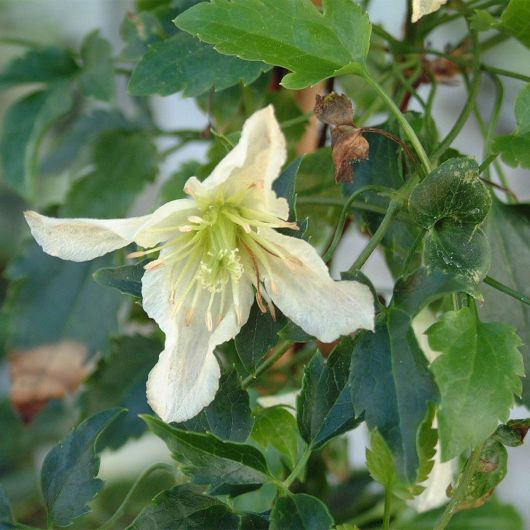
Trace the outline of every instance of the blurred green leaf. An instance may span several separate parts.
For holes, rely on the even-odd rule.
[[[520,395],[522,387],[520,378],[524,375],[522,356],[518,349],[521,343],[511,326],[499,323],[483,323],[478,320],[472,309],[464,308],[458,311],[446,313],[441,321],[433,325],[427,332],[431,349],[443,353],[433,361],[431,367],[440,390],[441,400],[438,416],[443,461],[459,456],[464,451],[478,446],[490,435],[494,432],[499,420],[506,421],[514,401],[514,395]]]
[[[305,494],[290,494],[278,498],[271,514],[270,530],[330,530],[333,526],[333,520],[326,506],[318,499],[312,496]]]
[[[44,461],[41,473],[41,486],[48,513],[48,518],[51,523],[62,527],[70,525],[74,519],[86,513],[90,510],[87,505],[97,494],[102,486],[102,480],[95,478],[99,470],[99,458],[95,453],[95,445],[99,436],[104,429],[114,421],[122,411],[118,409],[111,409],[102,412],[84,421],[63,440],[48,453]]]
[[[452,518],[447,526],[447,530],[524,530],[524,524],[522,519],[513,506],[506,504],[502,504],[494,499],[484,505],[474,510],[467,510],[456,513]],[[429,511],[415,516],[413,519],[408,518],[392,522],[392,528],[399,530],[426,530],[434,527],[442,514],[444,507],[438,509]]]
[[[182,91],[185,96],[197,96],[206,92],[213,88],[217,90],[222,90],[238,83],[250,84],[264,71],[270,68],[265,63],[244,61],[235,57],[229,57],[218,53],[210,46],[205,44],[182,31],[168,39],[151,44],[148,51],[142,58],[136,67],[130,79],[128,89],[130,94],[137,96],[156,94],[165,96]]]
[[[263,314],[255,302],[251,309],[249,317],[247,321],[238,334],[235,339],[235,344],[238,355],[244,367],[250,374],[254,374],[261,361],[271,348],[276,345],[279,339],[277,333],[285,327],[287,320],[279,311],[276,314],[276,319],[273,319],[269,311]]]
[[[83,67],[80,76],[80,85],[85,95],[94,97],[99,100],[109,102],[113,100],[115,96],[114,66],[112,55],[113,52],[111,44],[99,35],[99,30],[95,30],[88,35],[84,40],[81,46],[81,56],[83,63]]]
[[[112,257],[106,256],[84,263],[76,263],[61,260],[45,254],[35,242],[30,242],[21,256],[9,266],[7,274],[11,282],[2,312],[8,320],[8,347],[22,349],[55,342],[64,339],[71,339],[83,343],[91,351],[104,349],[108,337],[117,327],[117,312],[123,298],[117,293],[98,285],[92,278],[94,271],[113,263]]]
[[[252,432],[252,438],[264,448],[271,446],[281,453],[286,460],[289,469],[293,469],[298,460],[298,429],[296,421],[293,415],[280,405],[259,410],[256,416]]]
[[[319,351],[315,354],[305,370],[301,393],[298,398],[297,409],[298,423],[303,439],[315,449],[319,448],[332,438],[356,427],[362,420],[362,416],[357,416],[357,412],[354,408],[351,386],[349,380],[350,373],[349,369],[352,346],[352,342],[346,338],[342,344],[335,348],[326,362]]]
[[[0,74],[0,90],[21,84],[40,83],[52,83],[71,78],[77,74],[79,70],[71,52],[65,49],[54,46],[35,48],[29,49],[23,56],[14,58]]]
[[[142,278],[145,271],[144,268],[146,261],[131,265],[127,265],[115,267],[108,267],[100,269],[93,273],[93,277],[100,285],[116,289],[120,292],[138,298],[142,298]]]
[[[487,31],[491,29],[496,27],[498,23],[497,19],[490,13],[484,9],[475,9],[473,14],[470,18],[470,27],[476,31],[480,32]]]
[[[528,295],[529,291],[528,272],[530,268],[530,206],[526,204],[512,205],[506,205],[494,199],[493,206],[485,224],[484,230],[491,245],[492,262],[489,274],[494,278],[512,288]],[[521,349],[525,365],[525,373],[530,375],[530,307],[483,283],[481,287],[484,294],[484,303],[480,307],[480,314],[485,321],[506,322],[515,327],[524,344]],[[530,379],[527,375],[523,380],[523,402],[530,408]]]
[[[501,19],[501,26],[519,40],[523,44],[527,47],[530,47],[530,5],[527,0],[511,0],[502,14]]]
[[[3,161],[5,181],[16,190],[19,194],[28,199],[34,199],[36,191],[37,165],[40,146],[45,133],[57,120],[70,110],[73,102],[70,86],[66,83],[58,83],[49,89],[35,92],[19,100],[10,107],[5,115],[0,148],[0,155]]]
[[[74,183],[67,197],[66,202],[61,211],[62,216],[69,217],[85,217],[108,218],[124,216],[139,192],[143,189],[145,185],[155,179],[157,172],[157,152],[150,135],[145,132],[133,132],[114,130],[102,132],[95,143],[93,156],[95,164],[95,170]]]
[[[248,60],[258,60],[286,68],[293,71],[282,79],[282,84],[288,89],[298,89],[313,85],[320,80],[340,74],[343,66],[352,65],[361,70],[365,62],[369,47],[371,28],[368,18],[359,6],[348,0],[324,0],[323,13],[308,0],[286,0],[280,4],[274,0],[237,0],[229,3],[216,0],[195,6],[175,18],[175,24],[180,28],[215,46],[221,53],[232,54]]]
[[[152,412],[147,402],[145,390],[148,374],[158,359],[158,355],[163,349],[162,341],[152,338],[135,335],[130,337],[124,336],[112,340],[109,353],[99,361],[95,370],[85,382],[80,399],[82,414],[86,417],[112,407],[121,407],[126,408],[127,412],[119,417],[101,436],[98,442],[98,447],[108,447],[114,449],[121,447],[128,439],[138,437],[145,432],[145,424],[138,419],[138,414]]]
[[[148,11],[142,11],[137,13],[127,13],[120,26],[120,35],[126,46],[121,50],[120,57],[125,61],[138,61],[148,50],[148,45],[158,40],[161,40],[165,35],[162,25],[155,14]]]
[[[11,505],[8,497],[2,486],[0,484],[0,530],[7,530],[16,529],[11,508]]]
[[[169,425],[154,417],[145,415],[141,417],[147,424],[149,429],[166,443],[173,456],[181,465],[183,472],[190,476],[196,484],[209,485],[210,492],[217,495],[226,494],[235,495],[258,488],[269,480],[269,473],[265,459],[261,452],[254,447],[240,443],[224,441],[211,434],[188,432]]]
[[[199,488],[189,485],[180,485],[159,494],[154,498],[151,504],[144,509],[127,530],[168,530],[178,528],[195,528],[200,529],[217,528],[225,530],[239,530],[239,517],[225,504],[216,498],[205,495]]]
[[[242,389],[240,380],[236,370],[232,368],[221,376],[219,388],[213,401],[196,416],[178,425],[179,428],[196,432],[209,432],[224,440],[243,442],[247,439],[251,431],[253,422],[250,409],[248,392]]]

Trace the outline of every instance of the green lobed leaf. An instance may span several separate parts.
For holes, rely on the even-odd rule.
[[[99,436],[121,413],[121,409],[109,409],[89,418],[76,427],[68,436],[48,453],[44,461],[41,473],[41,486],[50,522],[61,527],[70,525],[74,519],[90,511],[87,505],[97,494],[102,486],[102,481],[96,478],[99,468],[99,458],[95,453],[95,445]]]
[[[519,40],[523,44],[527,47],[530,47],[530,5],[527,0],[511,0],[501,16],[501,26]]]
[[[261,62],[251,62],[219,54],[213,47],[203,43],[184,32],[180,32],[168,39],[151,44],[148,51],[142,58],[136,67],[130,79],[128,87],[129,93],[136,96],[155,94],[166,96],[183,90],[184,95],[195,97],[207,92],[212,88],[216,90],[222,90],[241,82],[245,84],[250,84],[264,71],[269,70],[268,66]]]
[[[83,67],[79,78],[81,88],[85,95],[94,97],[99,100],[109,102],[113,100],[115,96],[114,67],[113,59],[112,55],[113,51],[110,43],[99,35],[99,30],[95,30],[88,35],[84,40],[81,46],[81,56],[83,63]]]
[[[225,530],[237,530],[239,526],[239,517],[225,504],[216,498],[205,495],[200,489],[191,485],[178,485],[157,495],[126,530],[173,530],[177,528],[195,528],[200,529],[217,528]]]
[[[126,408],[127,412],[118,418],[101,436],[98,443],[98,447],[120,448],[129,438],[137,438],[145,432],[145,424],[138,419],[138,414],[152,412],[146,400],[145,390],[148,374],[158,360],[158,355],[163,349],[162,341],[152,338],[136,335],[116,338],[112,340],[109,353],[99,361],[95,370],[85,382],[80,399],[82,413],[84,417],[90,416],[102,410],[112,407],[121,407]]]
[[[432,375],[428,368],[426,359],[415,337],[412,327],[412,319],[424,307],[436,298],[448,293],[461,291],[473,293],[474,289],[467,281],[435,270],[419,269],[414,273],[398,281],[395,287],[393,300],[388,310],[377,319],[375,332],[362,332],[355,339],[352,345],[350,375],[354,407],[357,414],[363,413],[368,426],[372,430],[376,428],[385,440],[394,457],[399,478],[411,484],[417,481],[420,464],[417,437],[431,404],[438,401],[438,392]]]
[[[51,83],[72,78],[80,71],[73,57],[72,53],[68,50],[54,46],[34,48],[28,50],[23,56],[14,58],[0,74],[0,90],[10,87],[22,84],[37,83]]]
[[[286,326],[287,320],[278,310],[274,319],[269,311],[263,314],[255,302],[252,307],[247,321],[238,334],[235,339],[235,346],[239,357],[244,367],[250,374],[254,374],[261,361],[270,349],[278,343],[278,333]]]
[[[322,13],[310,0],[285,0],[281,2],[274,0],[214,0],[208,3],[201,3],[184,12],[175,19],[175,24],[180,28],[215,46],[219,52],[237,56],[249,60],[260,60],[272,65],[281,66],[293,71],[282,79],[283,86],[290,89],[298,89],[313,85],[319,81],[340,74],[343,67],[351,65],[361,71],[365,63],[370,43],[371,26],[367,16],[360,7],[350,0],[324,0]]]
[[[291,494],[278,498],[271,514],[270,525],[270,530],[331,530],[333,526],[333,520],[326,506],[318,499],[312,496],[300,493],[301,494]]]
[[[528,273],[530,269],[530,206],[526,204],[514,205],[506,205],[495,199],[484,229],[492,249],[492,262],[489,274],[495,279],[524,294],[529,294]],[[480,308],[480,314],[485,321],[493,321],[508,322],[515,327],[524,344],[521,349],[523,356],[527,377],[523,379],[523,402],[530,407],[530,346],[530,307],[485,284],[481,285],[484,296],[484,303]]]
[[[443,353],[433,361],[431,367],[440,391],[441,399],[438,417],[443,461],[459,456],[464,450],[476,447],[495,431],[499,420],[507,421],[510,410],[514,403],[514,395],[520,395],[522,387],[520,378],[524,373],[522,357],[518,349],[521,343],[513,329],[505,324],[480,322],[471,308],[464,308],[458,311],[446,313],[440,322],[434,324],[427,332],[431,348]]]
[[[37,167],[39,150],[44,134],[58,119],[70,110],[73,102],[70,88],[67,83],[58,83],[49,89],[35,92],[19,100],[9,108],[5,116],[0,147],[0,155],[3,161],[4,175],[5,181],[24,197],[28,199],[35,198],[36,189]]]
[[[254,425],[252,429],[252,438],[264,448],[273,447],[285,458],[288,468],[292,470],[298,461],[298,428],[294,416],[284,408],[280,406],[275,406],[262,409],[256,414]]]
[[[155,417],[142,415],[142,419],[146,422],[149,429],[164,441],[172,453],[173,457],[180,463],[183,471],[192,478],[194,483],[208,485],[211,493],[220,495],[226,493],[235,495],[258,488],[269,480],[269,473],[265,459],[261,452],[254,447],[240,443],[224,441],[211,434],[188,432],[166,424]]]
[[[424,257],[425,263],[428,267],[435,268],[449,274],[462,275],[477,284],[483,280],[487,274],[491,263],[491,252],[487,238],[482,230],[476,226],[456,223],[449,221],[441,221],[436,224],[427,234],[424,240]]]
[[[145,271],[144,268],[147,261],[143,261],[132,265],[126,265],[115,267],[108,267],[99,269],[93,274],[93,278],[101,285],[106,287],[110,287],[117,290],[122,293],[138,298],[142,298],[142,278]]]
[[[156,149],[153,143],[152,136],[145,132],[135,132],[115,130],[110,130],[102,133],[95,142],[93,155],[95,164],[94,171],[85,176],[74,184],[67,196],[66,202],[61,211],[62,216],[69,217],[93,217],[98,218],[123,217],[138,194],[148,182],[152,182],[156,178],[158,161]]]
[[[213,401],[196,416],[176,426],[183,429],[196,432],[209,432],[224,440],[243,442],[247,439],[252,429],[253,422],[249,402],[248,392],[242,389],[239,377],[235,369],[231,369],[221,375],[219,388]]]
[[[362,416],[358,416],[354,406],[349,378],[349,368],[352,346],[352,341],[345,339],[342,344],[335,348],[326,362],[320,352],[316,353],[306,368],[301,390],[297,404],[297,418],[300,432],[305,441],[315,449],[319,448],[332,438],[356,427],[362,420]]]
[[[104,349],[108,336],[117,329],[117,312],[122,302],[122,297],[117,293],[99,286],[92,278],[92,273],[102,267],[111,265],[113,261],[111,256],[104,256],[90,262],[80,263],[68,262],[45,254],[35,242],[30,242],[21,256],[9,266],[7,274],[11,282],[2,312],[8,320],[8,331],[7,344],[9,348],[27,348],[55,342],[64,339],[70,339],[81,342],[91,351]]]
[[[527,84],[521,91],[517,96],[514,109],[517,123],[517,129],[519,134],[525,134],[530,132],[530,84]]]
[[[409,199],[409,211],[418,223],[425,228],[429,229],[442,220],[463,224],[478,225],[486,218],[491,205],[491,197],[486,187],[479,177],[479,166],[473,159],[463,157],[448,159],[430,173],[414,190]]]

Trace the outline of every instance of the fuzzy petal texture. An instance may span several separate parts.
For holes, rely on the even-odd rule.
[[[331,342],[358,329],[366,329],[373,330],[375,313],[373,296],[369,288],[361,283],[353,281],[334,281],[329,275],[328,269],[314,248],[304,240],[283,235],[268,229],[260,232],[269,240],[281,247],[286,255],[296,260],[274,258],[270,259],[274,285],[267,283],[267,291],[274,303],[284,314],[308,333],[325,342]]]
[[[287,156],[287,152],[285,138],[275,117],[273,107],[269,106],[254,113],[244,124],[239,142],[223,159],[216,167],[207,179],[201,182],[193,177],[188,180],[184,188],[186,192],[194,196],[203,196],[213,193],[222,188],[226,197],[252,187],[255,191],[255,195],[249,194],[249,207],[256,207],[274,214],[283,219],[288,219],[288,205],[284,198],[278,198],[272,190],[272,185],[278,176]]]
[[[87,261],[123,247],[134,241],[143,246],[152,246],[166,238],[169,234],[151,229],[184,221],[189,214],[195,211],[195,204],[189,198],[170,202],[157,209],[153,214],[125,219],[89,219],[85,218],[63,219],[49,217],[41,215],[33,211],[28,211],[24,214],[33,236],[46,253],[64,259],[78,262]]]
[[[171,271],[169,267],[162,268],[146,271],[142,279],[143,306],[148,315],[155,320],[166,335],[166,343],[157,363],[150,373],[147,384],[147,395],[150,406],[165,422],[182,422],[196,415],[214,399],[219,384],[220,368],[213,352],[215,347],[234,337],[248,318],[253,299],[252,285],[248,282],[241,282],[239,287],[240,315],[242,320],[238,321],[232,298],[228,296],[225,303],[224,316],[220,322],[215,321],[213,330],[209,331],[205,320],[210,294],[207,290],[201,289],[195,302],[194,318],[190,322],[185,319],[189,303],[185,304],[175,313],[170,297],[171,287]],[[220,311],[218,300],[212,309],[215,316]],[[186,298],[191,304],[192,295]]]

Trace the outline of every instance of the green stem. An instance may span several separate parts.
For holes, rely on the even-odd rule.
[[[390,520],[391,512],[392,496],[393,498],[392,492],[390,488],[386,488],[385,491],[384,513],[383,516],[383,530],[390,530]]]
[[[264,362],[259,365],[256,369],[254,373],[245,378],[242,382],[242,388],[245,388],[253,382],[260,375],[267,370],[293,345],[293,341],[281,341],[271,352]]]
[[[400,277],[401,276],[405,275],[408,269],[416,251],[419,245],[423,239],[426,233],[426,229],[421,229],[415,239],[411,246],[400,273]]]
[[[380,186],[373,185],[369,185],[361,188],[353,193],[346,202],[343,207],[339,217],[333,238],[326,252],[322,257],[323,261],[327,262],[332,258],[339,243],[342,237],[347,215],[355,198],[364,193],[370,191],[378,192],[381,191],[388,191],[388,189]]]
[[[430,173],[431,169],[431,163],[418,137],[404,115],[397,106],[392,99],[378,83],[378,82],[371,77],[367,70],[364,70],[362,74],[363,79],[374,89],[383,100],[402,128],[415,150],[421,162],[426,173]]]
[[[168,464],[160,463],[156,463],[145,470],[141,474],[135,481],[122,502],[116,511],[98,530],[112,530],[116,528],[116,524],[123,514],[126,506],[131,497],[142,480],[155,471],[162,470],[174,473],[174,467]]]
[[[283,486],[288,489],[292,484],[298,477],[298,476],[304,468],[312,452],[312,446],[308,445],[305,450],[301,458],[296,465],[289,476],[283,481]]]
[[[474,449],[467,463],[456,488],[453,492],[452,497],[441,517],[433,530],[444,530],[457,509],[458,506],[464,498],[466,494],[473,476],[479,466],[482,447],[482,445]]]
[[[527,296],[519,292],[500,282],[489,276],[486,276],[483,281],[487,284],[496,289],[504,293],[525,304],[530,305],[530,297]]]
[[[471,35],[473,48],[473,66],[474,76],[469,88],[468,99],[454,125],[447,135],[437,147],[431,157],[433,160],[437,160],[447,149],[452,143],[461,131],[468,119],[475,106],[476,101],[480,88],[481,82],[480,59],[480,51],[477,36],[475,31],[471,31]]]
[[[393,199],[390,203],[385,215],[381,223],[367,245],[366,246],[350,268],[348,272],[353,272],[362,268],[364,264],[380,243],[393,220],[395,215],[401,207],[402,203],[401,199]]]
[[[507,70],[494,67],[488,65],[482,64],[481,69],[486,72],[495,75],[499,75],[504,77],[508,77],[526,82],[530,82],[530,76]]]

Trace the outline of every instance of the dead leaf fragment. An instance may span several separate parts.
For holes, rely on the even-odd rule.
[[[332,129],[332,156],[336,169],[336,183],[352,182],[354,174],[353,164],[360,160],[368,159],[369,153],[369,143],[362,134],[362,129],[351,126],[342,125]]]
[[[9,357],[11,384],[10,396],[13,406],[18,410],[25,422],[30,422],[37,413],[44,408],[51,399],[59,399],[76,390],[89,373],[90,367],[86,364],[87,348],[84,344],[69,340],[57,342],[26,350],[17,351]]]
[[[338,94],[332,92],[325,96],[316,95],[316,99],[314,108],[314,112],[317,118],[322,122],[332,126],[348,125],[352,126],[354,117],[353,106],[351,100],[344,94]]]

